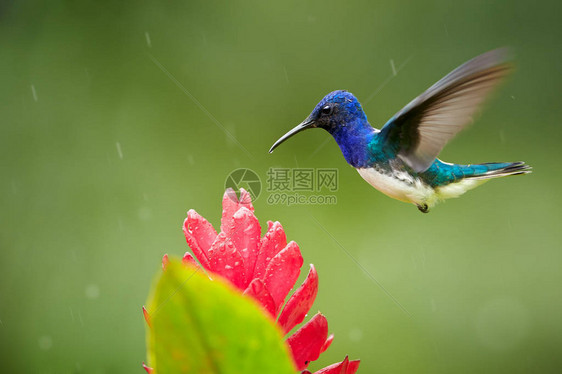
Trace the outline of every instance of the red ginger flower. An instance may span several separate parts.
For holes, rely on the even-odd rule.
[[[183,230],[188,244],[198,261],[211,274],[217,274],[225,278],[244,293],[254,298],[277,322],[285,335],[304,320],[315,299],[318,289],[318,276],[314,266],[310,264],[310,270],[306,279],[284,305],[285,300],[300,274],[303,260],[299,247],[294,241],[287,243],[285,233],[280,223],[268,221],[268,229],[265,235],[261,238],[261,227],[254,213],[250,195],[241,188],[239,200],[232,189],[227,189],[222,200],[223,208],[221,223],[221,232],[217,233],[209,222],[193,210],[188,211]],[[330,345],[333,339],[333,335],[328,336],[328,325],[325,317],[319,312],[286,340],[292,353],[295,365],[299,371],[306,369],[311,361],[315,361]],[[347,357],[343,361],[319,370],[314,374],[354,374],[358,369],[359,361],[349,361]],[[193,256],[187,251],[182,261],[198,266]],[[163,267],[167,265],[167,254],[163,259]],[[306,370],[302,373],[311,373]]]

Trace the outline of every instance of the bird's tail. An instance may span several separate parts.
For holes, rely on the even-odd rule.
[[[527,174],[532,172],[532,167],[523,162],[496,163],[489,163],[470,165],[464,166],[462,171],[464,175],[464,178],[478,180],[482,180],[513,175]]]

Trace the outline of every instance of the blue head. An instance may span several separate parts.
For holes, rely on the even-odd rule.
[[[366,144],[375,130],[368,123],[367,118],[359,102],[354,95],[346,91],[338,90],[330,93],[323,98],[316,106],[309,116],[300,124],[281,137],[270,149],[270,153],[283,142],[292,136],[304,130],[311,128],[321,128],[329,132],[334,138],[340,147],[348,163],[355,166],[363,162],[363,158],[366,157]]]
[[[317,127],[322,128],[333,134],[341,128],[357,123],[365,123],[367,119],[359,102],[354,95],[346,91],[338,90],[330,93],[323,98],[316,106],[305,122],[312,121],[313,125],[310,127]]]

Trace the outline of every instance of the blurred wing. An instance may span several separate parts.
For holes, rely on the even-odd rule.
[[[398,144],[398,156],[417,172],[425,171],[433,162],[447,142],[472,121],[472,117],[489,92],[511,69],[511,65],[506,62],[508,53],[505,49],[496,49],[481,55],[467,62],[451,72],[412,101],[387,122],[380,132],[390,144]]]

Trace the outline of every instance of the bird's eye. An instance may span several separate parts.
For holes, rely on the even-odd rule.
[[[328,105],[326,106],[325,106],[321,109],[321,113],[324,115],[330,115],[332,113],[333,107]]]

